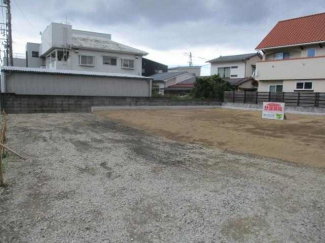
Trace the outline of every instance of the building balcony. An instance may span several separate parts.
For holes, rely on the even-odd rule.
[[[281,60],[275,60],[258,62],[256,65],[256,74],[255,79],[258,80],[300,80],[321,79],[325,79],[325,56],[318,56],[320,57],[304,58],[289,59]]]

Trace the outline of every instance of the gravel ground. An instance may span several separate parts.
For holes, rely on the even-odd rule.
[[[325,242],[325,170],[320,168],[306,167],[281,161],[225,152],[219,150],[206,148],[200,145],[181,143],[149,135],[143,132],[91,114],[33,114],[29,115],[8,115],[9,128],[7,145],[29,158],[24,162],[11,154],[6,160],[7,168],[5,175],[8,187],[0,189],[0,242],[167,242]]]

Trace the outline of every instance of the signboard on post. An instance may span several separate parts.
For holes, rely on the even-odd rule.
[[[285,103],[267,102],[263,102],[263,105],[262,118],[269,119],[284,120],[285,114]]]

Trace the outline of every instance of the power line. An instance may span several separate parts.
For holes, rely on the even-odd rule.
[[[16,0],[13,0],[15,4],[19,10],[22,14],[23,16],[26,20],[31,28],[38,33],[40,32],[35,28],[31,22],[25,14],[21,7],[19,6]],[[47,39],[42,36],[45,41],[49,44],[51,45],[51,44]]]

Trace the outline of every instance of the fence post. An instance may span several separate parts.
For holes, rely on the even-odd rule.
[[[298,92],[297,106],[300,106],[300,92]]]
[[[246,102],[246,90],[244,90],[244,105]]]
[[[256,104],[258,104],[258,92],[256,90]]]
[[[271,94],[271,92],[269,92],[268,95],[268,102],[270,102]]]
[[[314,106],[317,107],[318,107],[318,102],[319,96],[317,92],[315,94],[315,101]]]
[[[233,90],[233,103],[235,103],[235,90]]]
[[[285,92],[283,92],[282,95],[282,102],[285,103]]]

